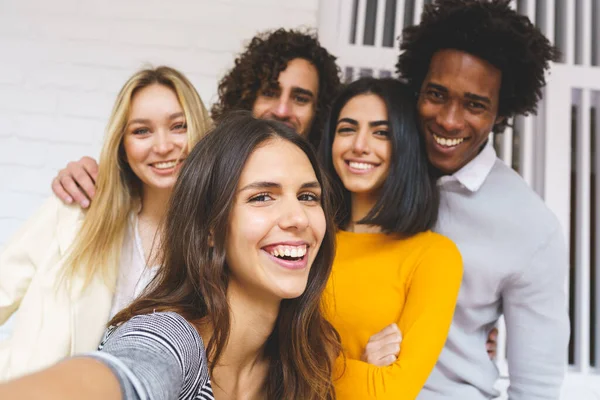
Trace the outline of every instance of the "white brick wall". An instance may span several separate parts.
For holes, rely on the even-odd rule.
[[[78,159],[84,155],[98,156],[107,117],[119,88],[132,73],[147,64],[155,65],[166,64],[179,69],[189,77],[208,106],[215,100],[217,81],[233,64],[234,55],[242,49],[243,44],[258,31],[280,27],[316,27],[319,0],[0,0],[0,247],[50,193],[51,178],[69,161]]]

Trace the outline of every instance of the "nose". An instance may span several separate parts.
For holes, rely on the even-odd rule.
[[[295,197],[282,203],[281,216],[279,220],[279,225],[282,230],[288,230],[292,229],[302,231],[308,227],[309,223],[308,216],[303,204]]]
[[[354,136],[354,140],[352,144],[352,152],[358,155],[367,154],[369,151],[369,135],[367,131],[361,130]]]
[[[154,136],[153,151],[159,154],[166,154],[172,151],[175,145],[169,132],[161,131],[157,132]]]
[[[290,100],[288,96],[283,96],[282,94],[279,98],[273,110],[273,114],[279,119],[283,120],[287,120],[290,116],[291,110]]]
[[[436,117],[436,123],[444,129],[448,133],[457,133],[464,129],[465,122],[462,107],[454,102],[450,102],[441,107]]]

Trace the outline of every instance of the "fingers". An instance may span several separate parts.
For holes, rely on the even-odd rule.
[[[95,184],[97,178],[98,170],[98,165],[96,161],[92,158],[91,157],[83,156],[79,162],[87,172]]]
[[[66,168],[60,171],[58,175],[52,182],[52,190],[61,200],[67,204],[71,204],[74,200],[83,208],[89,207],[90,201],[95,196],[95,183],[98,172],[98,166],[95,160],[89,157],[84,157],[76,162],[72,162],[68,163]]]
[[[397,334],[401,333],[396,323],[392,323],[384,328],[380,331],[370,337],[369,341],[375,341],[392,334],[398,333]]]
[[[386,366],[392,364],[398,357],[400,349],[400,344],[402,340],[401,332],[396,324],[391,324],[372,336],[365,347],[361,360],[370,364],[378,366]]]
[[[381,346],[373,346],[373,343],[368,344],[363,357],[363,361],[373,365],[380,366],[386,366],[391,364],[396,360],[400,350],[400,342],[393,342],[391,343],[387,343]]]
[[[486,350],[491,360],[495,359],[497,354],[497,344],[498,330],[497,328],[493,328],[490,332],[488,336],[488,339],[486,343]]]
[[[70,204],[73,202],[73,198],[64,190],[62,184],[61,185],[60,180],[59,176],[58,176],[53,179],[52,184],[52,190],[57,197],[64,203],[66,204]]]
[[[89,203],[88,199],[93,199],[95,192],[95,181],[85,168],[85,166],[80,159],[80,161],[76,163],[72,162],[68,164],[66,169],[68,178],[67,182],[73,181],[78,187],[76,192],[83,192],[85,199],[80,199]],[[73,186],[65,187],[65,188],[77,201],[79,196],[69,190]],[[79,202],[84,207],[88,207]]]
[[[72,203],[74,201],[79,204],[83,208],[87,208],[90,203],[88,198],[75,182],[71,176],[65,174],[62,170],[59,175],[54,181],[52,187],[55,194],[64,201],[68,204]]]

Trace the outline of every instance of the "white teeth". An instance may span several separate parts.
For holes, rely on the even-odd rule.
[[[301,258],[306,254],[307,250],[306,244],[301,246],[277,246],[271,250],[270,254],[276,257],[285,257],[283,256],[294,258]]]
[[[351,168],[362,170],[366,170],[371,169],[375,167],[375,165],[367,163],[365,163],[350,161],[349,164]]]
[[[449,139],[438,136],[434,134],[433,133],[434,140],[439,144],[446,147],[452,147],[456,146],[461,143],[465,140],[465,138],[461,138]]]
[[[173,160],[175,161],[158,162],[153,164],[154,167],[158,169],[167,169],[172,168],[177,165],[177,160]]]

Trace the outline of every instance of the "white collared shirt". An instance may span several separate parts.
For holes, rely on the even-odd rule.
[[[451,175],[442,176],[438,180],[438,185],[442,186],[448,182],[458,182],[465,188],[472,192],[476,192],[483,184],[490,173],[497,159],[496,152],[490,140],[488,142],[479,154],[462,168],[458,171]]]

